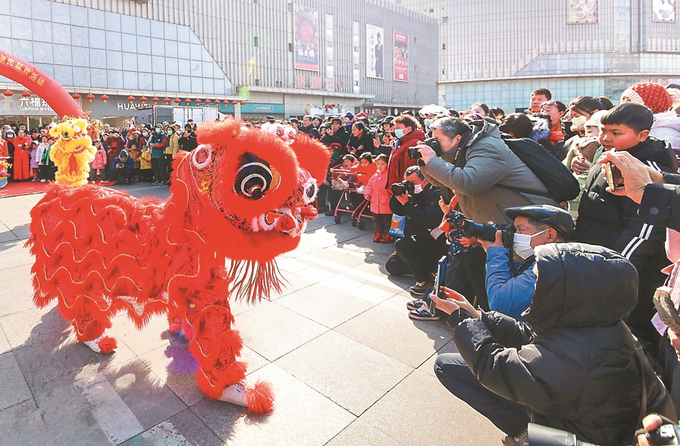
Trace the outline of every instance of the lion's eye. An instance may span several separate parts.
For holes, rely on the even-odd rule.
[[[236,193],[245,196],[246,198],[258,200],[263,197],[266,192],[277,188],[280,182],[280,177],[278,171],[271,166],[265,161],[250,153],[246,153],[240,157],[241,168],[237,171],[235,189]]]
[[[69,138],[70,136],[68,132],[66,131],[65,130],[62,134],[62,137],[65,138]]]

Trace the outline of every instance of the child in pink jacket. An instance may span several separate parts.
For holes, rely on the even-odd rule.
[[[375,160],[377,171],[369,180],[365,188],[364,195],[366,199],[370,201],[370,208],[373,215],[374,232],[375,236],[372,242],[379,243],[390,243],[395,239],[389,233],[392,215],[389,205],[390,195],[387,185],[388,174],[387,169],[387,162],[388,158],[382,153]]]
[[[104,147],[102,147],[101,141],[95,140],[93,144],[97,151],[95,157],[92,161],[90,165],[90,181],[94,183],[97,179],[97,171],[99,171],[101,178],[101,182],[105,182],[107,178],[106,177],[106,167],[108,163],[107,153]]]

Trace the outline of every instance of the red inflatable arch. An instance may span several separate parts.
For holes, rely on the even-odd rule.
[[[1,75],[22,85],[46,101],[49,105],[57,114],[61,119],[65,116],[82,117],[85,115],[78,103],[71,97],[64,87],[42,71],[33,65],[5,51],[0,50],[0,75]]]

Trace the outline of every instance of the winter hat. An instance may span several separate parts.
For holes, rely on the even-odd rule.
[[[639,83],[630,87],[624,91],[621,97],[621,101],[625,102],[624,98],[626,98],[631,102],[646,106],[651,110],[653,114],[663,113],[671,109],[672,105],[672,100],[665,87],[656,83]]]
[[[348,118],[351,120],[355,119],[354,118],[354,116],[351,112],[347,112],[342,116]]]
[[[356,115],[357,120],[358,119],[363,118],[367,118],[367,117],[366,113],[362,112],[361,112]]]
[[[610,111],[608,110],[602,110],[595,113],[588,119],[584,125],[586,127],[592,126],[594,127],[598,127],[600,126],[602,117]]]

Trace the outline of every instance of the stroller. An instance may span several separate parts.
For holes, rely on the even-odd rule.
[[[356,181],[355,176],[352,171],[341,166],[330,169],[331,177],[331,188],[334,190],[342,191],[342,195],[335,208],[334,214],[335,222],[340,224],[341,220],[341,213],[346,213],[351,214],[351,222],[352,226],[358,226],[362,231],[366,226],[365,219],[372,219],[369,209],[370,202],[363,197],[364,186],[359,182]],[[357,195],[361,196],[361,200],[359,203]]]

